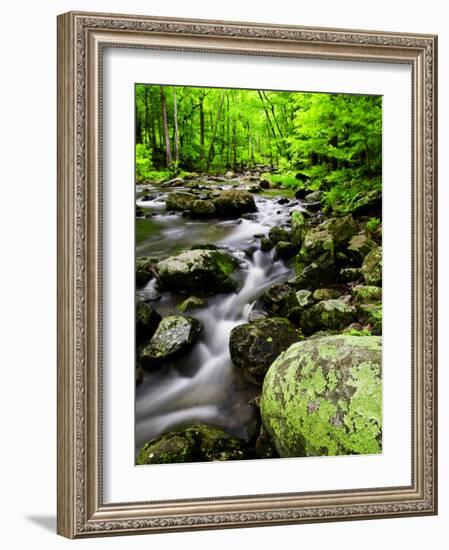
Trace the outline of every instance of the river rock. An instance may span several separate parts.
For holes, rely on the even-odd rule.
[[[268,237],[272,243],[276,244],[277,243],[281,241],[290,241],[291,235],[291,233],[286,229],[281,227],[275,226],[269,229]]]
[[[265,374],[273,360],[293,343],[299,340],[300,334],[290,323],[286,318],[266,318],[257,320],[252,323],[240,325],[232,329],[229,342],[231,358],[235,365],[240,368],[245,378],[258,385],[262,384]]]
[[[341,248],[348,244],[352,237],[358,233],[358,224],[350,214],[339,218],[332,218],[323,223],[320,227],[325,228],[329,231],[332,236],[334,243],[335,248]]]
[[[174,256],[168,258],[159,262],[158,267],[160,282],[164,289],[182,291],[193,292],[197,291],[214,293],[223,292],[228,292],[236,290],[238,284],[230,276],[235,268],[235,263],[231,256],[223,252],[216,250],[204,250],[196,249],[194,250],[186,251]]]
[[[310,335],[317,331],[326,330],[342,330],[348,325],[356,320],[353,308],[341,301],[336,299],[324,300],[305,310],[302,315],[300,324],[301,328],[305,335]]]
[[[151,339],[156,331],[161,319],[160,314],[151,306],[146,303],[141,299],[137,297],[136,302],[136,312],[135,316],[136,330],[136,342],[138,345]]]
[[[382,363],[381,338],[374,336],[360,336],[339,335],[295,343],[272,364],[265,378],[261,401],[261,411],[263,424],[270,434],[281,457],[349,455],[358,454],[376,454],[382,452],[382,390],[381,367]]]
[[[278,241],[275,246],[275,260],[279,259],[286,260],[293,257],[296,253],[299,248],[290,242],[286,241]]]
[[[180,191],[168,193],[166,200],[166,206],[167,210],[180,211],[189,210],[193,202],[197,200],[196,195],[192,193]]]
[[[162,319],[148,345],[143,348],[140,354],[141,363],[143,367],[151,367],[171,360],[179,356],[194,344],[202,329],[202,325],[198,320],[191,317],[174,316],[170,316]]]
[[[247,212],[253,212],[258,211],[252,194],[245,190],[237,189],[230,189],[221,192],[219,196],[215,200],[215,204],[219,217],[226,218],[236,218]]]
[[[261,302],[267,310],[276,315],[283,315],[285,312],[285,303],[288,298],[295,289],[294,285],[288,282],[284,283],[278,283],[270,286],[260,298]]]
[[[311,192],[305,195],[304,200],[308,202],[316,202],[320,201],[322,196],[323,192],[319,190],[313,192]]]
[[[365,281],[367,285],[382,286],[382,247],[377,247],[367,254],[363,262],[362,267],[362,271]]]
[[[331,288],[321,288],[316,290],[315,290],[313,294],[313,297],[315,301],[320,301],[339,298],[341,296],[341,292],[335,289]]]
[[[352,237],[347,248],[347,252],[357,265],[361,265],[364,259],[369,252],[374,249],[378,245],[365,233],[360,233]]]
[[[177,306],[178,310],[182,312],[183,312],[194,309],[203,308],[207,306],[207,301],[203,298],[195,296],[190,296]]]
[[[260,242],[261,250],[265,252],[271,251],[274,246],[274,245],[271,240],[265,237],[263,237]]]
[[[328,268],[334,264],[334,241],[332,236],[328,229],[318,226],[318,227],[308,230],[305,235],[301,248],[297,256],[297,263],[296,268],[297,272],[301,270],[306,266],[312,263],[315,263],[324,268]]]
[[[335,282],[336,272],[334,266],[314,262],[301,269],[301,265],[298,261],[295,265],[295,269],[298,274],[294,279],[293,282],[297,288],[315,289]]]
[[[303,213],[297,210],[296,210],[291,213],[291,242],[297,246],[301,246],[302,244],[306,229],[306,221],[305,217]]]
[[[206,200],[193,200],[190,204],[189,209],[189,213],[191,217],[196,218],[205,218],[212,217],[216,214],[216,210],[215,206],[212,201]]]
[[[378,304],[372,303],[366,303],[357,305],[357,313],[359,318],[364,324],[368,324],[371,328],[371,332],[376,335],[382,335],[382,306],[379,302]]]
[[[356,285],[352,290],[355,302],[360,304],[375,303],[381,302],[382,298],[382,289],[381,287],[365,285]]]
[[[285,301],[285,305],[283,309],[287,318],[297,324],[300,321],[302,312],[307,308],[312,306],[315,302],[311,291],[306,289],[302,289],[291,293],[286,297]]]
[[[353,282],[358,281],[363,278],[363,274],[361,268],[344,268],[340,270],[338,280],[339,278],[339,282],[344,283],[349,283]]]
[[[177,428],[148,442],[141,448],[137,460],[137,464],[153,464],[234,460],[252,458],[254,453],[246,441],[235,437],[218,428],[202,424]]]
[[[158,262],[157,258],[149,257],[140,257],[136,259],[135,272],[136,280],[136,284],[139,288],[144,285],[152,278],[155,273],[155,269]]]

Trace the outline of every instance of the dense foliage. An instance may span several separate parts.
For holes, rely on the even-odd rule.
[[[259,164],[274,168],[269,178],[285,187],[302,187],[325,190],[325,202],[348,204],[362,194],[380,190],[381,160],[382,106],[381,97],[356,95],[183,87],[148,85],[136,85],[136,181],[159,181],[188,172],[223,173],[228,170],[239,171]]]

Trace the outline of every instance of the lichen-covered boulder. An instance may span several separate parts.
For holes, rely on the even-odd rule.
[[[170,316],[162,319],[149,343],[141,350],[140,357],[140,362],[143,367],[148,368],[167,362],[177,357],[191,347],[195,342],[202,329],[201,322],[192,317]]]
[[[362,271],[365,281],[367,285],[380,286],[382,285],[382,247],[377,247],[367,254],[363,262],[362,267]]]
[[[297,343],[281,354],[271,366],[264,380],[261,402],[261,412],[263,424],[270,434],[281,457],[348,455],[355,454],[376,454],[382,452],[382,419],[381,338],[374,336],[359,336],[337,335]]]
[[[348,243],[351,239],[358,231],[358,224],[350,214],[343,217],[337,218],[332,218],[322,224],[321,226],[327,229],[330,233],[334,241],[335,247],[340,248]]]
[[[202,200],[198,199],[192,201],[189,207],[189,213],[192,218],[205,218],[212,217],[216,214],[216,210],[215,206],[212,201],[206,200]]]
[[[195,250],[185,251],[179,254],[160,261],[158,265],[159,281],[164,289],[181,291],[222,292],[234,291],[237,287],[236,281],[232,279],[231,274],[235,268],[235,263],[232,257],[225,253],[217,250],[205,250],[197,249]]]
[[[266,372],[275,358],[292,344],[300,339],[300,334],[286,318],[261,318],[251,323],[240,325],[232,329],[229,342],[231,358],[235,365],[239,368],[246,379],[258,385],[262,384]]]
[[[282,227],[275,226],[269,229],[268,237],[272,243],[276,244],[281,241],[287,242],[289,241],[291,237],[291,233],[286,229]]]
[[[302,244],[306,229],[306,220],[304,214],[300,211],[296,210],[291,213],[291,242],[297,246],[301,246]]]
[[[347,248],[347,252],[351,258],[356,264],[361,265],[364,259],[368,253],[372,250],[378,246],[366,233],[360,233],[353,236],[351,239]]]
[[[136,332],[136,342],[138,345],[146,341],[150,340],[156,331],[161,319],[161,315],[150,305],[145,302],[141,299],[137,297],[136,302],[136,312],[135,316]]]
[[[206,306],[207,302],[204,298],[196,296],[190,296],[181,302],[177,307],[179,311],[183,312],[194,309],[202,308]]]
[[[381,287],[366,285],[356,285],[352,290],[355,302],[360,304],[364,304],[380,302],[382,299],[382,289]]]
[[[136,277],[136,285],[139,287],[143,286],[153,277],[155,273],[155,269],[158,262],[157,258],[151,257],[140,257],[136,259],[135,273]]]
[[[230,189],[221,192],[214,202],[219,217],[226,218],[236,218],[247,212],[255,212],[257,208],[252,194],[245,190],[237,189]]]
[[[167,210],[181,211],[185,210],[189,210],[192,204],[197,199],[196,194],[180,191],[169,193],[166,198],[166,206]]]
[[[199,424],[176,428],[144,444],[137,457],[137,465],[150,464],[176,463],[210,461],[237,460],[252,458],[254,454],[246,441],[235,437],[220,429],[207,425]]]
[[[301,329],[305,335],[310,335],[317,331],[336,330],[341,330],[351,323],[355,321],[354,309],[342,300],[334,299],[320,301],[303,312],[300,323]]]

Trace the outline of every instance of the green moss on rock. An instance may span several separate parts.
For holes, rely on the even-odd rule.
[[[369,252],[365,258],[362,265],[362,271],[365,281],[367,285],[380,286],[382,285],[382,247],[378,247]]]
[[[302,330],[305,335],[310,335],[317,331],[328,330],[341,330],[355,320],[355,316],[353,308],[341,300],[332,299],[320,301],[311,307],[305,310],[302,315],[300,325]]]
[[[261,402],[261,411],[263,424],[270,434],[281,457],[342,455],[353,454],[375,454],[381,452],[382,422],[381,339],[375,336],[348,336],[338,335],[296,343],[278,357],[269,370],[264,380]]]

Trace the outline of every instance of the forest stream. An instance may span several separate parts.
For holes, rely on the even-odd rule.
[[[214,245],[237,258],[239,268],[234,275],[239,284],[239,290],[233,293],[219,294],[209,298],[205,307],[192,312],[204,327],[197,344],[182,357],[156,370],[147,372],[143,381],[136,389],[136,431],[135,446],[137,454],[144,443],[176,426],[184,424],[207,424],[219,427],[237,437],[244,438],[248,437],[247,426],[255,419],[255,408],[248,402],[260,393],[260,389],[246,380],[232,362],[229,349],[229,334],[235,326],[249,321],[250,315],[257,315],[257,302],[262,293],[273,284],[287,280],[293,272],[282,260],[273,261],[274,250],[262,252],[259,238],[268,234],[271,227],[284,225],[290,218],[291,210],[305,210],[296,198],[287,199],[281,194],[254,194],[257,211],[232,220],[207,219],[194,221],[178,212],[167,211],[165,205],[166,196],[175,189],[157,187],[153,185],[138,185],[136,205],[144,209],[145,217],[140,222],[143,227],[136,244],[136,258],[149,255],[162,258],[197,245]],[[166,290],[158,296],[154,277],[137,293],[161,297],[154,303],[162,317],[173,313],[180,300],[180,295]],[[233,188],[245,188],[245,184],[234,182]],[[176,192],[187,190],[182,187],[176,187]]]

